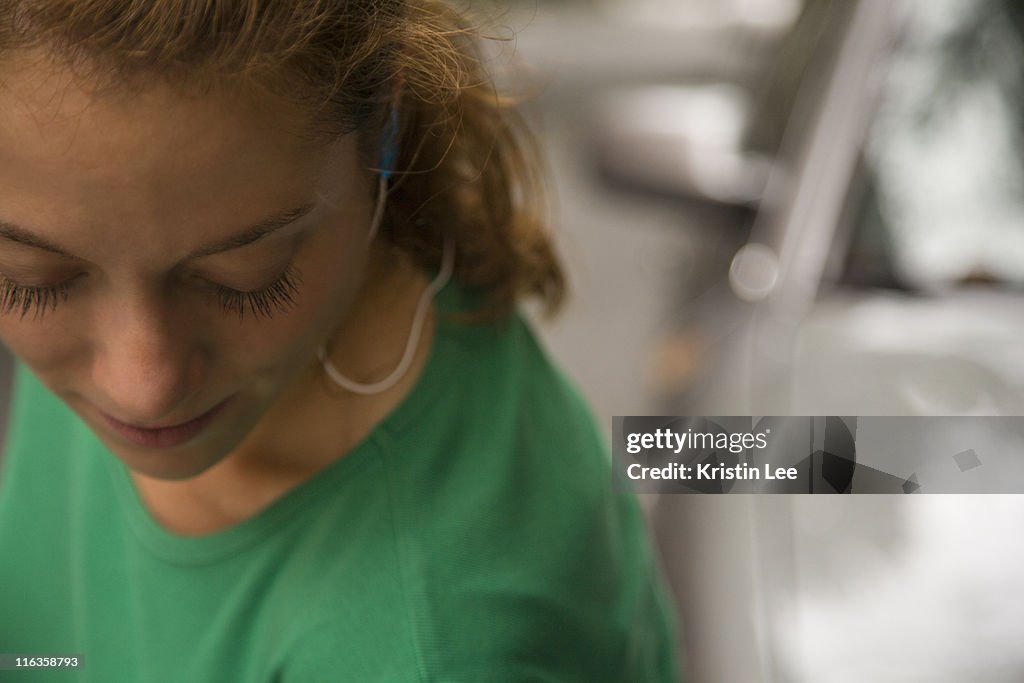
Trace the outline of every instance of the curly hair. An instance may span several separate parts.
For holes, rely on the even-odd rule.
[[[558,309],[566,294],[565,276],[543,220],[543,190],[537,146],[514,107],[498,93],[485,68],[478,34],[461,14],[440,0],[33,0],[0,0],[0,59],[18,49],[41,48],[64,66],[86,74],[109,87],[142,87],[155,75],[183,88],[200,89],[227,83],[269,92],[306,115],[314,135],[358,134],[360,153],[367,168],[376,165],[392,107],[399,112],[398,152],[382,236],[425,268],[438,269],[445,235],[454,240],[458,256],[454,280],[484,295],[478,317],[495,318],[508,314],[522,297],[537,296],[550,314]]]

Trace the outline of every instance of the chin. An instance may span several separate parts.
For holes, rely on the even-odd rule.
[[[91,412],[83,416],[96,436],[103,442],[107,449],[133,472],[147,477],[168,481],[184,481],[200,476],[221,462],[238,447],[249,430],[239,423],[240,415],[246,413],[236,400],[230,400],[224,411],[198,433],[179,443],[163,440],[151,444],[134,442],[131,435],[125,436],[110,427],[102,417]]]
[[[170,447],[152,447],[132,443],[119,435],[112,432],[102,424],[90,424],[91,429],[113,455],[134,473],[166,481],[184,481],[200,476],[224,460],[242,441],[242,436],[228,421],[217,425],[211,425],[207,430],[182,444]]]
[[[195,478],[212,468],[224,459],[228,451],[224,449],[216,449],[206,446],[187,444],[175,449],[150,450],[111,442],[104,439],[111,453],[133,472],[147,477],[168,481],[183,481]]]

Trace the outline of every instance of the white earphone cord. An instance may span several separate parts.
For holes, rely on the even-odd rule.
[[[446,235],[440,271],[421,294],[413,319],[409,336],[402,356],[397,366],[388,376],[378,382],[367,384],[356,382],[342,375],[327,357],[326,342],[319,347],[318,356],[327,375],[339,386],[355,394],[368,395],[382,392],[394,386],[405,374],[410,366],[422,332],[422,327],[431,301],[436,295],[450,280],[454,266],[454,245],[450,237]],[[378,230],[383,217],[387,193],[387,178],[382,174],[379,183],[378,196],[368,240],[372,241]]]

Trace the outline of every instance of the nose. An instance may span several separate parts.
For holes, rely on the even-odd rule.
[[[106,328],[99,330],[92,363],[93,399],[99,409],[121,421],[139,426],[165,426],[190,419],[207,407],[194,402],[204,399],[199,395],[205,372],[203,358],[187,317],[175,314],[174,308],[160,296],[136,297],[125,297],[119,306],[113,307],[100,324]]]

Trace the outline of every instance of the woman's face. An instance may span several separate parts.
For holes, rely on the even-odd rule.
[[[285,118],[223,91],[192,98],[161,84],[131,94],[91,93],[89,85],[26,55],[4,61],[0,69],[0,337],[131,469],[155,477],[178,480],[199,474],[235,449],[274,403],[309,376],[317,346],[332,333],[355,301],[367,270],[371,177],[358,163],[354,135],[318,147],[288,132]],[[202,430],[139,432],[117,423],[152,429],[183,424],[216,409]]]

